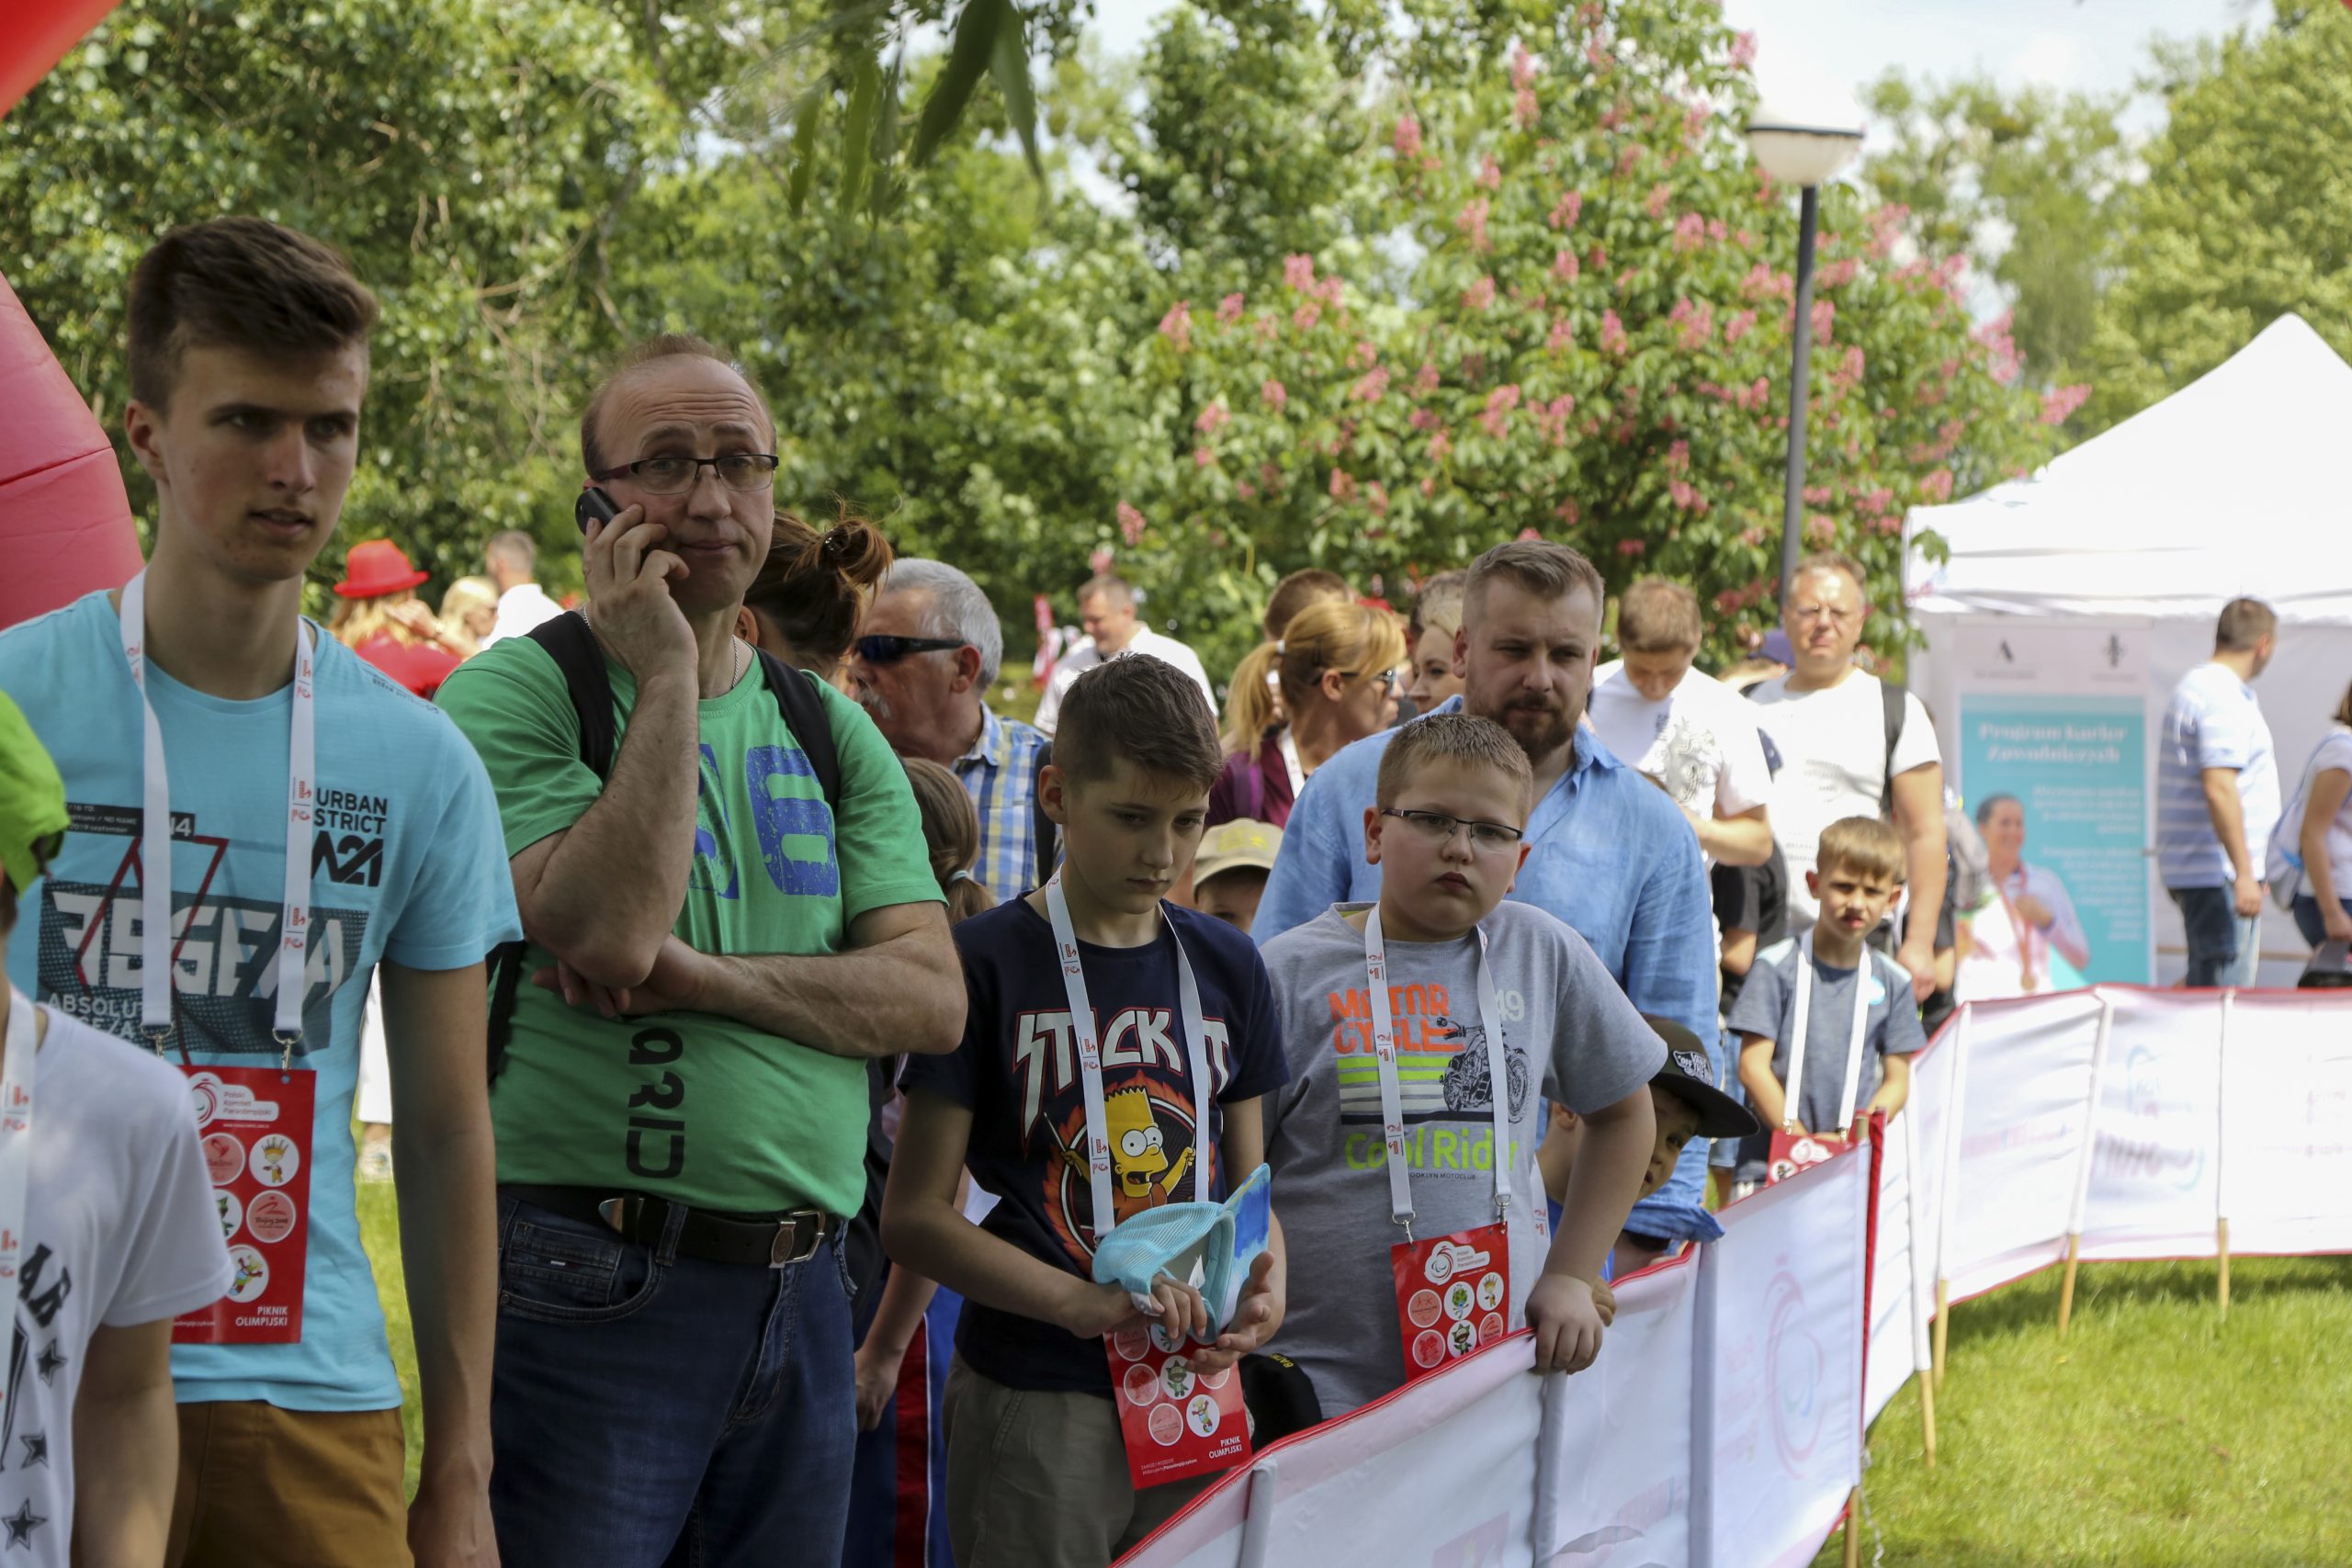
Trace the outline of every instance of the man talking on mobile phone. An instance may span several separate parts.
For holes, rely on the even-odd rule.
[[[585,610],[487,649],[443,686],[440,701],[479,749],[497,792],[527,947],[492,988],[492,1106],[499,1143],[500,1311],[492,1396],[492,1509],[502,1551],[514,1562],[834,1564],[841,1551],[855,1427],[851,1314],[840,1236],[863,1195],[869,1056],[953,1049],[962,1030],[965,993],[909,784],[889,748],[856,705],[735,637],[739,606],[771,542],[775,429],[765,398],[726,354],[698,338],[667,334],[635,346],[589,400],[581,428],[584,476],[617,510],[584,529]]]

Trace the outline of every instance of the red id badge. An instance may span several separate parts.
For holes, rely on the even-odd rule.
[[[1235,1368],[1202,1375],[1192,1371],[1188,1340],[1153,1325],[1135,1325],[1104,1337],[1132,1484],[1137,1490],[1230,1469],[1250,1458],[1251,1448],[1239,1377]]]
[[[1498,1223],[1434,1238],[1393,1245],[1392,1269],[1408,1382],[1434,1371],[1505,1336],[1510,1297],[1509,1248],[1505,1224]]]
[[[1842,1136],[1789,1133],[1777,1130],[1771,1134],[1765,1184],[1771,1185],[1813,1166],[1825,1162],[1849,1146],[1849,1140]]]
[[[175,1319],[171,1335],[174,1344],[299,1343],[305,1280],[316,1073],[267,1067],[183,1066],[188,1077],[201,1146],[233,1269],[229,1292],[211,1304]]]

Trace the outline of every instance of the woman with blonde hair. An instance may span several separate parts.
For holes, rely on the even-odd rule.
[[[469,657],[480,650],[482,639],[489,635],[495,624],[498,592],[494,584],[486,577],[469,576],[457,579],[445,590],[438,611],[439,625],[454,644],[460,639],[469,645],[462,657]]]
[[[845,674],[845,659],[876,585],[893,562],[892,547],[870,522],[844,502],[831,528],[820,531],[791,513],[777,513],[768,555],[746,592],[736,633],[787,664],[809,670],[848,694],[854,694]]]
[[[1283,827],[1304,782],[1322,762],[1347,744],[1387,727],[1396,718],[1399,667],[1408,655],[1403,630],[1391,612],[1357,604],[1326,601],[1311,604],[1290,620],[1280,639],[1260,645],[1236,670],[1229,704],[1227,766],[1211,790],[1207,825],[1242,818]],[[1270,684],[1278,690],[1289,723],[1270,736],[1273,705]]]
[[[1464,680],[1454,672],[1454,647],[1462,622],[1467,576],[1466,570],[1453,570],[1431,577],[1420,587],[1408,627],[1411,665],[1404,695],[1413,704],[1415,715],[1427,714],[1464,690]]]
[[[333,586],[338,600],[329,622],[329,632],[366,660],[416,694],[430,700],[443,680],[473,650],[469,644],[446,633],[414,591],[429,575],[413,568],[400,547],[385,539],[355,544],[346,555],[344,579]]]

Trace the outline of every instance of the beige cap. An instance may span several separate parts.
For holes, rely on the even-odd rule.
[[[1235,819],[1218,825],[1205,831],[1194,862],[1194,883],[1196,886],[1225,871],[1246,868],[1272,871],[1282,840],[1282,829],[1264,822],[1250,819]]]

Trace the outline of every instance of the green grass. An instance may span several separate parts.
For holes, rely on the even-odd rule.
[[[2080,1271],[2071,1336],[2060,1341],[2054,1328],[2061,1274],[2055,1269],[1954,1309],[1945,1384],[1937,1400],[1940,1466],[1931,1472],[1920,1460],[1917,1382],[1898,1393],[1872,1430],[1862,1561],[1970,1568],[2231,1563],[2245,1568],[2352,1562],[2352,1258],[2238,1260],[2228,1324],[2217,1318],[2212,1263],[2087,1265]],[[410,1324],[401,1277],[392,1187],[362,1184],[358,1199],[363,1235],[375,1263],[402,1390],[412,1491],[421,1447]],[[1837,1565],[1841,1544],[1834,1537],[1817,1563]]]
[[[388,1326],[391,1354],[402,1391],[407,1486],[411,1497],[416,1490],[422,1449],[422,1428],[411,1320],[401,1273],[396,1200],[392,1184],[361,1182],[357,1189],[357,1210],[364,1246],[370,1256]]]
[[[2014,1565],[2169,1564],[2302,1565],[2352,1562],[2352,1258],[2237,1260],[2228,1322],[2219,1320],[2213,1263],[2084,1265],[2078,1281],[2070,1337],[2054,1332],[2062,1271],[2055,1269],[1953,1309],[1945,1382],[1937,1398],[1939,1469],[1923,1465],[1917,1380],[1899,1393],[1873,1427],[1861,1560],[1969,1568]],[[1815,1565],[1838,1563],[1840,1540],[1833,1537]]]

